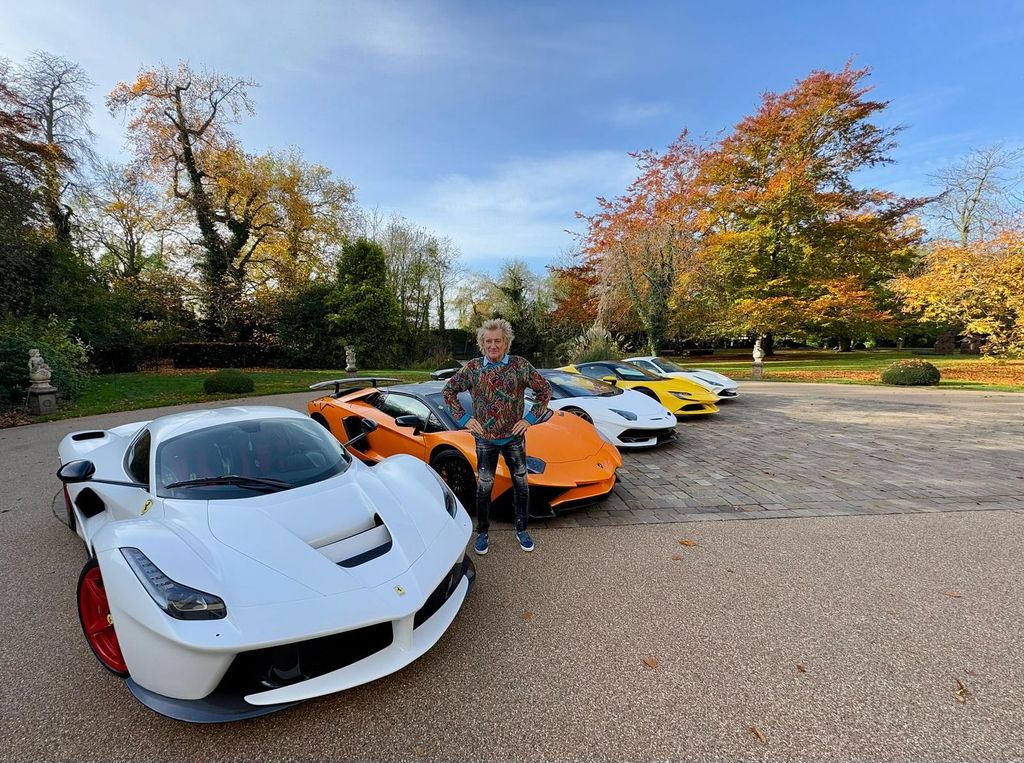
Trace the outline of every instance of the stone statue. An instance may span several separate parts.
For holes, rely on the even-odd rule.
[[[349,374],[355,374],[358,370],[356,365],[355,348],[353,345],[345,345],[346,357],[346,372]]]
[[[763,361],[765,354],[761,346],[761,339],[756,339],[752,352],[753,356],[752,377],[755,380],[759,380],[763,378]]]
[[[52,371],[41,355],[38,349],[30,349],[29,353],[28,368],[30,381],[34,387],[47,387],[52,375]]]
[[[31,383],[27,393],[26,404],[28,411],[34,415],[53,413],[57,411],[57,396],[58,390],[50,384],[52,372],[49,366],[41,355],[38,349],[30,349],[29,354],[28,366],[29,378]]]

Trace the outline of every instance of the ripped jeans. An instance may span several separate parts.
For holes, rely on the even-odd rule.
[[[524,435],[514,436],[507,444],[499,445],[477,439],[476,446],[478,466],[477,505],[477,533],[487,533],[489,528],[489,516],[494,477],[499,454],[503,456],[511,474],[514,490],[514,504],[515,526],[517,531],[527,530],[529,503],[529,494]]]

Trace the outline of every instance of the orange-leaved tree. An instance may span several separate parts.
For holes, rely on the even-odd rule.
[[[862,81],[870,71],[846,65],[841,72],[815,71],[783,94],[765,93],[757,113],[742,120],[705,158],[696,184],[702,196],[699,205],[705,215],[703,243],[733,302],[733,329],[762,334],[766,351],[770,353],[775,332],[791,330],[784,319],[794,317],[788,305],[842,307],[834,301],[817,302],[829,292],[821,285],[840,279],[855,277],[868,294],[876,294],[881,284],[908,269],[921,231],[904,220],[926,200],[904,198],[888,191],[855,186],[854,172],[888,162],[898,128],[880,126],[872,121],[888,103],[870,99]],[[845,324],[861,324],[865,313],[857,308],[860,317]],[[845,325],[834,316],[829,321],[838,329]]]
[[[699,254],[697,223],[700,215],[693,201],[694,182],[699,174],[705,152],[684,133],[663,153],[647,150],[631,154],[637,162],[639,173],[624,195],[613,200],[598,198],[599,212],[584,218],[587,224],[582,246],[586,261],[600,274],[603,300],[630,304],[646,337],[649,352],[656,354],[667,333],[676,285],[681,273],[695,267]]]
[[[1024,354],[1024,232],[1009,227],[991,239],[961,246],[948,241],[933,242],[914,274],[897,279],[894,285],[906,308],[917,313],[921,321],[933,321],[946,324],[967,335],[983,341],[982,350],[988,355],[1005,355]]]

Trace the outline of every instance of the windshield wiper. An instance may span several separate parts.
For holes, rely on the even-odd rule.
[[[238,475],[220,475],[222,476],[200,478],[175,482],[165,486],[167,489],[213,485],[235,485],[254,489],[267,488],[278,490],[293,488],[293,484],[286,481],[270,478],[261,478]]]

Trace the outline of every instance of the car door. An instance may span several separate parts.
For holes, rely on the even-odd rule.
[[[426,460],[426,447],[422,435],[422,429],[396,426],[395,419],[400,416],[411,415],[417,416],[428,430],[434,425],[439,425],[428,406],[416,397],[396,392],[390,391],[383,395],[379,403],[375,406],[377,413],[374,417],[379,425],[378,429],[367,437],[372,451],[381,458],[400,453],[406,453],[422,460]]]

